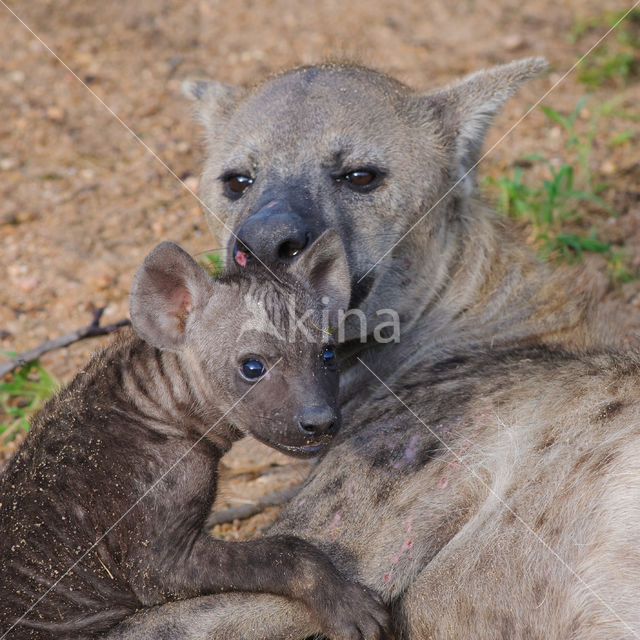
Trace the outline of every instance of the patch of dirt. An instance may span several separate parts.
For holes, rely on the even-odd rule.
[[[477,69],[523,56],[544,55],[551,62],[551,73],[526,85],[507,105],[490,134],[487,148],[497,141],[544,92],[553,90],[544,102],[562,112],[570,111],[586,91],[573,74],[561,77],[602,34],[604,29],[589,30],[575,43],[567,37],[577,20],[602,15],[600,0],[539,1],[487,0],[376,3],[363,0],[330,0],[310,4],[283,0],[192,1],[148,0],[89,3],[78,0],[35,0],[8,3],[29,28],[0,6],[0,252],[3,276],[0,292],[0,349],[22,351],[88,323],[94,308],[106,305],[104,323],[126,317],[128,288],[137,265],[160,239],[173,239],[194,254],[218,247],[205,225],[198,202],[183,186],[196,190],[201,162],[200,134],[178,89],[182,78],[202,74],[225,82],[249,85],[284,67],[338,58],[353,59],[391,73],[417,88],[436,87]],[[588,220],[617,242],[625,243],[635,270],[640,266],[640,156],[637,143],[638,123],[612,117],[595,145],[590,159],[596,175],[612,185],[603,195],[621,213],[619,219],[598,215]],[[226,457],[219,505],[223,506],[300,481],[304,468],[248,440]],[[481,166],[481,175],[503,176],[523,154],[534,152],[560,158],[565,150],[558,131],[539,111],[532,112]],[[67,382],[104,339],[77,344],[42,358],[45,367]],[[638,112],[638,83],[604,87],[592,98],[594,105],[615,97],[619,108]],[[273,509],[247,522],[218,528],[221,536],[253,535],[278,511]],[[612,148],[606,143],[611,133],[632,128],[632,141]],[[621,291],[636,312],[638,283],[632,282]],[[607,9],[627,9],[629,3],[613,1]],[[56,60],[34,33],[65,63]],[[621,293],[608,291],[610,299]]]

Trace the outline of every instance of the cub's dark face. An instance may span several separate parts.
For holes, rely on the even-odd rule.
[[[327,446],[340,427],[340,410],[337,402],[339,381],[338,367],[334,347],[326,342],[301,345],[273,345],[266,349],[252,348],[239,352],[234,362],[229,364],[235,365],[234,385],[237,396],[244,398],[232,411],[233,420],[257,439],[270,446],[287,454],[301,457],[317,455]]]
[[[267,284],[255,290],[230,286],[216,293],[194,327],[190,339],[199,351],[198,357],[205,363],[207,376],[216,382],[214,386],[224,395],[227,419],[243,432],[286,454],[303,457],[317,455],[327,446],[340,427],[340,413],[338,403],[339,371],[331,335],[322,330],[323,315],[307,306],[312,303],[308,298],[279,290],[275,284]],[[220,329],[220,313],[235,320],[224,329]],[[218,327],[213,340],[211,327]],[[306,312],[305,321],[298,321]]]
[[[305,456],[316,455],[327,445],[340,426],[338,403],[338,368],[334,350],[333,335],[339,313],[347,307],[350,291],[350,279],[343,244],[334,232],[326,232],[313,243],[299,260],[287,268],[280,266],[271,273],[255,264],[214,281],[181,247],[169,242],[160,243],[147,257],[135,275],[130,294],[130,310],[134,331],[155,348],[175,351],[192,373],[190,380],[197,388],[197,405],[191,408],[206,420],[222,419],[271,446],[293,455]]]

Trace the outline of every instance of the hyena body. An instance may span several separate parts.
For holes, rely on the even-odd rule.
[[[139,609],[206,593],[257,591],[284,594],[305,603],[328,634],[356,640],[380,638],[387,618],[383,607],[364,588],[342,578],[324,554],[301,539],[286,535],[242,543],[213,540],[203,528],[215,496],[218,459],[246,431],[276,448],[300,456],[316,455],[338,431],[337,403],[338,376],[327,334],[315,328],[309,335],[295,334],[290,324],[295,315],[311,310],[310,322],[319,327],[321,313],[312,288],[281,272],[277,282],[265,278],[266,272],[214,281],[183,251],[167,242],[151,253],[135,277],[131,297],[132,323],[136,332],[120,339],[93,358],[86,369],[40,412],[26,441],[0,477],[0,617],[6,637],[39,639],[96,637]],[[326,233],[308,254],[322,292],[336,304],[346,304],[349,286],[344,254],[338,239]]]
[[[385,390],[361,398],[369,409],[341,433],[300,492],[281,516],[271,533],[301,536],[326,551],[343,571],[381,593],[392,608],[397,637],[415,639],[438,638],[528,639],[569,638],[635,638],[640,630],[639,594],[640,554],[640,405],[637,391],[640,380],[640,359],[608,353],[579,355],[538,346],[462,354],[405,375],[394,389],[399,400]],[[199,599],[128,622],[112,638],[188,638],[298,640],[319,631],[305,609],[280,597],[235,595]]]
[[[257,258],[266,263],[297,262],[315,236],[328,228],[336,229],[345,243],[352,277],[351,304],[364,311],[373,329],[378,308],[394,308],[401,318],[400,344],[350,341],[343,346],[343,431],[274,528],[320,543],[343,570],[383,593],[392,608],[398,635],[407,638],[631,638],[640,635],[639,489],[638,358],[606,349],[589,295],[579,293],[577,283],[539,263],[515,232],[474,195],[474,169],[489,122],[520,83],[545,67],[540,60],[526,60],[472,75],[455,85],[429,93],[418,93],[385,76],[357,67],[326,65],[290,71],[249,92],[213,83],[191,84],[210,144],[201,186],[210,225],[224,239],[229,266]],[[150,612],[123,625],[113,638],[302,638],[318,630],[302,607],[268,595],[237,595],[196,599]]]

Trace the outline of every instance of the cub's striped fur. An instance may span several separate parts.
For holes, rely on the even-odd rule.
[[[307,263],[317,277],[302,281],[283,271],[274,281],[261,272],[244,273],[214,281],[178,246],[165,242],[149,255],[135,277],[130,300],[133,329],[94,357],[87,367],[38,414],[27,438],[0,478],[0,628],[11,638],[53,639],[95,637],[141,608],[205,593],[261,591],[284,595],[304,603],[322,628],[333,637],[357,640],[380,638],[388,619],[384,607],[364,588],[341,577],[325,554],[301,539],[285,534],[239,544],[212,539],[203,526],[215,497],[218,461],[234,440],[248,432],[280,450],[302,456],[318,454],[337,432],[339,425],[337,402],[338,372],[332,360],[329,334],[318,329],[321,315],[317,291],[327,297],[334,312],[348,302],[349,282],[342,246],[336,236],[328,233],[316,242]],[[309,308],[313,331],[304,336],[291,332],[289,304],[296,315]]]

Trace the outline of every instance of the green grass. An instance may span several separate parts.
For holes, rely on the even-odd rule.
[[[220,254],[221,250],[213,250],[203,254],[199,261],[199,262],[212,277],[217,277],[224,271],[222,258]]]
[[[46,371],[37,360],[26,364],[0,381],[0,443],[5,443],[13,439],[19,432],[28,430],[30,416],[40,408],[45,401],[55,393],[59,386],[58,382],[50,373]],[[10,352],[6,354],[13,358],[16,354]]]
[[[582,40],[588,34],[604,35],[606,31],[615,25],[615,34],[611,34],[606,41],[597,47],[580,65],[578,73],[578,80],[591,90],[606,86],[625,86],[638,77],[640,70],[640,9],[634,9],[621,21],[626,11],[609,11],[599,16],[579,20],[574,24],[570,38],[575,42]]]
[[[625,282],[634,278],[628,267],[625,253],[600,239],[596,229],[592,226],[585,232],[584,213],[593,211],[615,215],[615,211],[599,196],[609,185],[595,182],[589,165],[596,132],[596,123],[605,115],[611,113],[613,106],[608,103],[595,111],[588,123],[579,122],[579,118],[588,98],[582,98],[571,113],[563,114],[547,106],[540,107],[550,121],[560,126],[565,138],[565,157],[561,163],[553,162],[541,154],[530,154],[524,157],[521,165],[515,168],[510,176],[486,179],[489,190],[497,201],[498,209],[511,218],[528,223],[532,227],[539,252],[544,258],[554,258],[571,263],[581,261],[586,253],[597,253],[606,256],[610,276],[615,283]],[[528,171],[536,165],[543,166],[548,177],[538,181],[532,179]],[[614,144],[622,144],[630,138],[625,133],[611,139]]]
[[[635,133],[629,130],[624,130],[613,135],[608,142],[608,147],[612,148],[624,145],[625,144],[634,140],[636,136]]]

